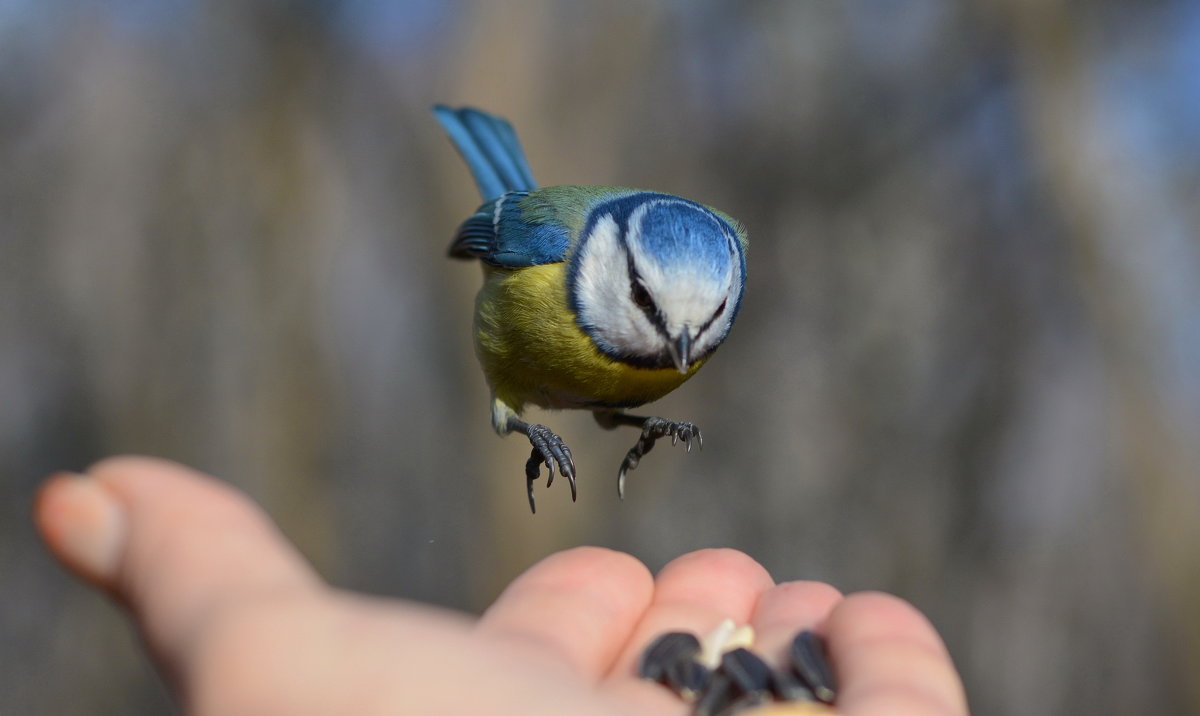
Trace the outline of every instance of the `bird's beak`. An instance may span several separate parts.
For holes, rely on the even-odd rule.
[[[683,374],[687,374],[690,364],[690,348],[691,340],[686,328],[675,341],[667,345],[672,359],[679,372]]]

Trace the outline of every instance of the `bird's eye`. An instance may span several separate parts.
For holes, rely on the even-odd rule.
[[[653,300],[645,286],[639,280],[634,280],[631,284],[631,297],[635,304],[643,309],[649,309],[653,308],[654,304]]]

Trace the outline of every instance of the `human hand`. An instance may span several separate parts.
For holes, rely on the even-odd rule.
[[[478,620],[414,603],[357,595],[326,586],[256,505],[229,486],[177,464],[145,458],[114,458],[91,467],[87,476],[57,475],[42,487],[34,517],[47,546],[65,566],[127,607],[187,714],[579,714],[686,714],[689,708],[665,687],[635,678],[636,658],[651,640],[667,630],[705,633],[726,618],[755,627],[757,653],[778,656],[799,629],[814,628],[825,637],[839,682],[838,712],[850,716],[953,716],[967,713],[961,684],[940,638],[921,613],[897,598],[875,592],[843,596],[829,585],[813,582],[774,583],[762,567],[740,552],[722,549],[696,551],[672,561],[655,578],[632,556],[599,548],[576,548],[547,557],[516,579]]]

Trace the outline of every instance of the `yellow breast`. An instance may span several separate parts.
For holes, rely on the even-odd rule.
[[[485,283],[476,300],[475,336],[477,353],[494,395],[518,412],[528,403],[550,408],[612,408],[636,406],[662,397],[691,377],[704,361],[695,363],[685,375],[672,368],[664,369],[639,368],[615,361],[599,351],[589,337],[579,328],[568,306],[565,285],[566,263],[557,263],[511,270],[484,267]]]

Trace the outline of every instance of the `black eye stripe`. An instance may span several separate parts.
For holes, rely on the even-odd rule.
[[[644,314],[659,334],[666,339],[667,335],[664,316],[643,283],[634,265],[632,257],[627,253],[627,265],[630,284],[630,293],[631,299]]]
[[[726,298],[721,303],[713,314],[697,331],[694,338],[698,338],[705,333],[708,328],[712,326],[716,319],[720,317],[725,310],[727,306],[728,299]]]
[[[635,278],[631,283],[631,297],[635,304],[644,310],[652,310],[656,307],[653,299],[644,285],[640,280]]]
[[[646,288],[635,266],[632,255],[626,247],[627,268],[630,287],[630,295],[635,304],[641,309],[656,326],[662,322],[660,312],[652,297]]]

